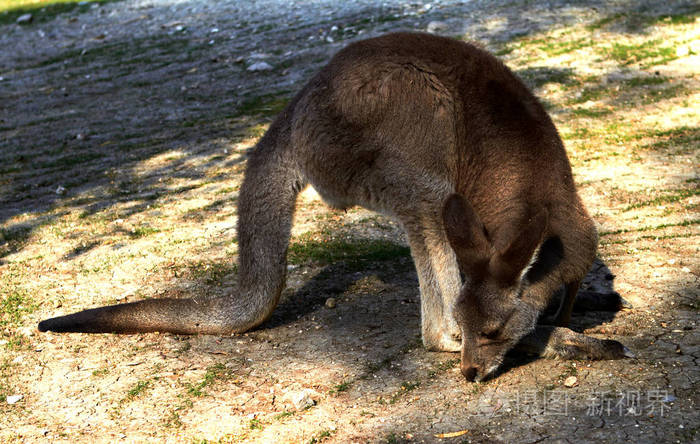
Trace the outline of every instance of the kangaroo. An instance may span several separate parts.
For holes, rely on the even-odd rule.
[[[577,193],[568,158],[553,123],[537,99],[507,67],[490,54],[474,45],[428,34],[395,33],[350,44],[340,52],[306,84],[270,126],[249,157],[238,204],[239,293],[212,299],[153,299],[92,309],[40,322],[40,331],[71,332],[162,332],[222,335],[247,331],[263,323],[273,311],[285,286],[286,258],[297,193],[310,183],[327,203],[340,209],[358,205],[395,217],[406,232],[419,280],[423,344],[430,350],[461,351],[462,372],[469,381],[491,376],[508,350],[519,344],[536,354],[563,357],[620,358],[628,351],[620,343],[589,338],[562,327],[536,327],[536,322],[562,284],[567,290],[555,324],[567,326],[574,297],[596,254],[598,234]]]

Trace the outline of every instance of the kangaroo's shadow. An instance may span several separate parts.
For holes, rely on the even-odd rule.
[[[355,313],[365,311],[361,305],[371,305],[370,310],[381,317],[392,317],[391,309],[387,309],[386,304],[390,305],[397,297],[404,303],[415,304],[415,316],[419,316],[418,301],[419,303],[417,276],[410,257],[402,257],[397,259],[366,263],[360,269],[356,265],[339,262],[328,265],[297,289],[285,292],[282,302],[278,305],[269,319],[261,325],[261,329],[270,329],[286,325],[322,309],[329,298],[345,299],[352,305]],[[360,329],[364,323],[361,317],[345,316],[343,324],[334,326],[345,330]],[[372,277],[379,283],[364,289],[354,287],[357,283]],[[394,292],[398,288],[413,290],[408,298],[405,291]]]
[[[367,329],[381,325],[388,329],[399,329],[390,333],[394,338],[414,338],[420,333],[420,314],[418,280],[411,258],[408,256],[390,260],[362,263],[361,267],[340,261],[326,266],[296,289],[288,289],[270,318],[258,329],[269,331],[292,324],[300,320],[317,316],[326,318],[327,333],[343,342],[345,337],[349,343]],[[619,310],[628,305],[614,289],[614,276],[602,261],[596,260],[583,282],[576,298],[570,328],[580,332],[611,321]],[[531,362],[539,358],[525,355],[520,352],[509,352],[501,369],[495,376]],[[541,314],[543,319],[556,310],[563,295],[561,290],[553,298],[550,308]],[[324,307],[328,297],[341,301],[343,307],[333,312]],[[380,283],[379,287],[375,286],[357,285],[370,279]]]

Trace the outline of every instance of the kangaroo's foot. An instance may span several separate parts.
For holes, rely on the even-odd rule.
[[[402,223],[407,233],[420,284],[422,337],[424,345],[428,350],[452,352],[460,351],[462,347],[461,331],[452,312],[462,284],[454,251],[447,240],[439,217],[443,196],[437,196],[429,201],[437,203],[438,207],[416,207],[412,212],[401,217]]]
[[[454,329],[443,328],[431,331],[423,331],[423,342],[426,349],[433,351],[456,352],[461,351],[461,333],[458,328]]]
[[[516,345],[515,350],[547,358],[604,360],[611,359],[634,358],[634,354],[626,347],[618,341],[605,339],[598,339],[575,332],[567,328],[546,326],[537,326],[533,332],[526,336]]]
[[[544,325],[551,325],[563,327],[568,327],[571,317],[572,312],[580,313],[592,311],[617,312],[624,308],[632,308],[631,304],[621,297],[619,293],[612,291],[608,292],[582,291],[571,293],[571,289],[568,287],[559,304],[560,306],[558,312],[544,317],[539,322]]]

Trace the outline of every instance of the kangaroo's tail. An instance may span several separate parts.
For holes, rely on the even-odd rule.
[[[240,190],[238,207],[239,293],[216,298],[154,299],[97,308],[41,321],[38,326],[39,331],[72,332],[104,332],[127,333],[155,331],[183,334],[226,334],[246,331],[262,323],[274,310],[285,284],[286,257],[297,193],[306,185],[289,146],[289,111],[286,110],[260,141],[249,158],[245,178]]]

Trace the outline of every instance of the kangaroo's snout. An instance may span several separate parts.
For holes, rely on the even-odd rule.
[[[478,372],[478,367],[473,366],[470,364],[462,364],[461,367],[461,372],[465,378],[468,382],[474,382]]]

